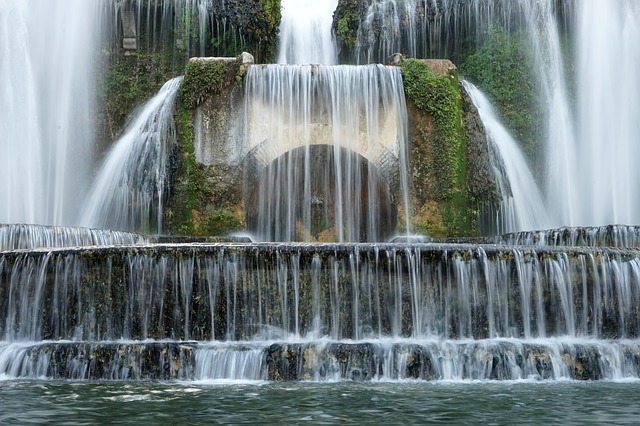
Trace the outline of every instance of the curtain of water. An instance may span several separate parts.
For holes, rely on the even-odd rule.
[[[319,64],[330,65],[335,64],[337,59],[336,44],[332,31],[333,13],[337,6],[339,0],[282,0],[282,16],[279,34],[279,50],[277,62],[283,64]]]
[[[598,1],[587,0],[577,2],[578,27],[576,34],[578,78],[577,109],[577,155],[572,162],[577,172],[561,185],[574,186],[581,199],[574,219],[569,225],[640,224],[640,198],[637,191],[640,186],[640,169],[637,164],[640,157],[640,147],[638,143],[640,136],[640,52],[640,2],[628,0]]]
[[[32,225],[20,224],[13,224],[9,225],[0,225],[0,250],[30,249],[42,247],[73,247],[99,245],[132,244],[147,242],[145,238],[138,234],[108,230],[101,230],[82,228]]]
[[[519,19],[516,13],[518,6],[518,1],[486,0],[369,0],[364,16],[360,20],[354,52],[357,63],[385,62],[389,55],[399,52],[411,57],[422,58],[443,58],[458,59],[465,45],[482,40],[485,32],[497,22],[503,23],[507,28],[511,26],[512,18]]]
[[[102,0],[105,5],[106,20],[110,21],[112,45],[121,45],[122,41],[121,27],[119,23],[125,13],[130,12],[134,13],[137,31],[136,38],[140,46],[150,51],[160,50],[173,46],[180,61],[195,56],[235,56],[241,52],[245,42],[244,31],[249,24],[245,22],[240,22],[235,10],[236,5],[224,0]],[[249,4],[245,7],[255,7]]]
[[[273,247],[247,246],[189,246],[65,249],[30,252],[5,252],[0,255],[0,274],[5,302],[0,307],[0,333],[6,341],[53,339],[94,340],[132,339],[237,340],[257,342],[325,337],[333,340],[402,339],[539,339],[552,337],[608,339],[637,338],[640,332],[637,308],[640,298],[640,259],[632,250],[543,248],[522,250],[512,247],[479,246],[386,245],[379,252],[374,245],[342,245],[301,245]]]
[[[54,224],[73,224],[83,196],[90,169],[93,140],[92,132],[94,57],[97,47],[97,20],[98,2],[78,0],[54,0],[33,4],[20,0],[1,0],[0,5],[0,86],[0,127],[2,134],[0,142],[0,222]]]
[[[569,92],[566,81],[567,75],[563,45],[560,33],[560,23],[558,19],[558,2],[551,0],[538,1],[520,0],[532,49],[531,51],[536,69],[536,75],[539,85],[539,94],[546,125],[544,190],[547,203],[550,207],[551,221],[547,226],[574,225],[580,210],[579,199],[585,196],[571,181],[576,176],[578,147],[576,144],[574,114],[571,110]]]
[[[525,159],[516,142],[498,118],[492,106],[486,96],[471,83],[464,81],[464,86],[478,110],[481,119],[485,127],[491,160],[502,199],[494,220],[496,224],[494,228],[501,234],[521,230],[529,230],[540,229],[548,224],[549,220],[543,198]]]
[[[249,185],[254,186],[249,198],[248,209],[249,225],[264,241],[287,241],[319,239],[341,241],[379,241],[388,236],[395,227],[397,211],[395,196],[406,204],[406,185],[400,177],[407,167],[402,164],[406,159],[406,110],[400,70],[396,67],[372,66],[363,67],[343,66],[276,66],[251,66],[246,76],[245,112],[248,144],[244,149],[249,155]]]
[[[81,222],[83,226],[134,231],[161,232],[163,221],[163,205],[165,194],[166,169],[168,158],[168,151],[175,143],[176,133],[173,117],[174,101],[183,77],[179,77],[166,82],[160,92],[142,107],[120,139],[113,146],[93,186],[90,196],[84,206]]]

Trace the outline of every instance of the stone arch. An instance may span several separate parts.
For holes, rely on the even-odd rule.
[[[269,139],[265,139],[253,147],[246,155],[243,161],[245,169],[245,175],[250,182],[255,181],[267,166],[286,153],[300,149],[305,149],[306,146],[312,147],[321,146],[334,146],[330,141],[326,141],[321,137],[314,137],[311,143],[307,144],[300,140],[293,146],[272,143]],[[367,146],[359,145],[340,149],[347,149],[358,154],[369,163],[373,165],[376,169],[387,182],[394,193],[398,193],[400,182],[399,175],[400,163],[398,155],[393,152],[390,148],[380,143],[378,143],[373,146]],[[315,125],[313,127],[326,126],[320,125]],[[396,145],[396,150],[400,148]]]
[[[395,160],[389,153],[385,163],[382,155],[370,159],[352,150],[327,144],[315,144],[298,147],[283,153],[274,158],[273,152],[258,152],[249,157],[252,170],[248,175],[245,207],[247,228],[262,240],[287,241],[384,241],[394,234],[397,222],[397,209],[394,184],[398,178],[390,171]]]

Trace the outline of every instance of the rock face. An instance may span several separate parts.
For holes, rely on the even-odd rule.
[[[411,200],[412,206],[412,224],[417,232],[439,237],[446,236],[451,237],[477,235],[477,204],[490,203],[495,199],[496,186],[488,165],[487,144],[477,111],[461,91],[456,67],[450,60],[424,60],[408,59],[396,54],[388,59],[403,69],[409,125]]]
[[[243,209],[243,169],[234,144],[235,136],[242,124],[237,117],[242,108],[242,89],[240,83],[246,67],[253,63],[253,56],[245,52],[235,58],[192,58],[187,65],[178,103],[177,114],[178,143],[171,156],[171,188],[166,213],[167,228],[170,234],[195,235],[226,235],[230,232],[243,229],[244,214]]]

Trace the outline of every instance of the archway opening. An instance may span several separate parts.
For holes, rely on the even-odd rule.
[[[363,242],[384,241],[394,234],[397,222],[397,208],[391,187],[380,171],[363,156],[350,150],[329,145],[309,145],[285,153],[266,166],[256,177],[245,203],[248,230],[256,235],[261,241],[311,241],[334,242]]]

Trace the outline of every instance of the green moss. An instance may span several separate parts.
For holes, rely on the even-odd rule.
[[[445,75],[437,75],[424,62],[413,59],[402,61],[401,66],[403,71],[404,85],[406,93],[415,103],[418,108],[428,112],[434,121],[436,139],[437,137],[436,153],[439,170],[438,179],[439,199],[449,199],[455,194],[457,180],[462,168],[459,154],[462,147],[462,135],[460,119],[461,115],[461,108],[457,80]]]
[[[176,125],[178,141],[178,176],[175,180],[173,188],[173,196],[171,202],[171,206],[167,211],[166,216],[167,227],[171,233],[183,235],[198,235],[194,213],[198,211],[200,205],[199,201],[201,190],[201,183],[205,181],[205,175],[200,165],[196,162],[193,144],[194,135],[192,115],[190,111],[184,104],[180,102],[176,116]]]
[[[202,217],[202,226],[208,235],[221,236],[229,234],[230,232],[242,230],[244,229],[244,222],[238,216],[238,214],[230,210],[222,208],[217,209],[210,206],[204,210]]]
[[[250,19],[248,28],[250,29],[249,44],[256,57],[257,62],[265,63],[274,61],[276,53],[276,48],[277,36],[281,19],[281,0],[261,0],[262,8],[254,15]]]
[[[238,64],[221,61],[190,60],[186,67],[184,78],[180,90],[180,100],[187,109],[194,109],[209,96],[220,92],[230,81],[234,81],[238,71]]]
[[[469,207],[472,203],[466,187],[467,163],[466,153],[467,148],[461,121],[462,107],[458,81],[455,75],[446,75],[436,74],[425,62],[413,59],[401,61],[405,91],[419,109],[425,111],[432,117],[434,125],[434,167],[439,171],[436,175],[436,193],[430,196],[439,206],[428,206],[431,212],[436,211],[441,220],[435,228],[446,229],[447,236],[469,235],[475,233],[475,216]]]
[[[360,24],[359,9],[361,7],[361,3],[356,0],[340,0],[334,16],[334,29],[338,39],[349,51],[352,51],[355,46],[357,36],[357,32]]]
[[[520,33],[511,34],[497,26],[487,34],[482,44],[462,62],[461,69],[466,77],[476,82],[494,101],[503,119],[521,145],[526,155],[532,161],[536,161],[538,154],[536,141],[540,137],[539,132],[542,127],[539,102],[535,94],[537,93],[532,61],[528,52],[525,35]]]
[[[175,70],[173,64],[173,59],[170,52],[162,51],[155,53],[130,52],[128,56],[121,55],[117,50],[104,49],[101,56],[103,72],[98,81],[98,102],[101,108],[97,123],[99,144],[99,151],[107,149],[110,143],[116,139],[124,126],[127,117],[136,107],[153,96],[166,81],[178,74]]]
[[[226,235],[233,231],[244,229],[242,214],[223,207],[215,207],[210,204],[212,189],[209,184],[204,166],[196,161],[193,142],[194,138],[193,115],[183,102],[179,102],[176,114],[176,125],[178,141],[178,145],[174,154],[176,166],[173,178],[172,193],[166,213],[166,219],[167,229],[170,234],[196,236],[221,236]]]

